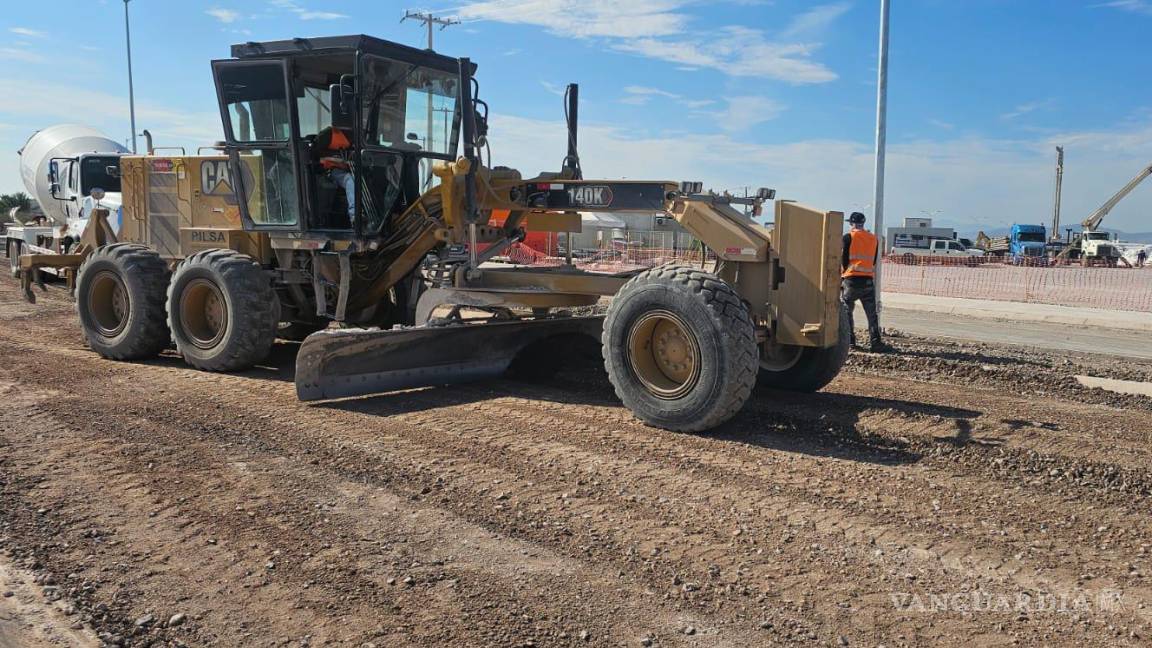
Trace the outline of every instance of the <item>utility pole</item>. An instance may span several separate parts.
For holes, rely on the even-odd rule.
[[[1053,241],[1060,241],[1059,232],[1061,211],[1062,179],[1064,168],[1064,148],[1061,146],[1056,146],[1057,158],[1055,182],[1054,212],[1052,230],[1050,237]]]
[[[434,51],[434,26],[439,25],[441,31],[452,25],[461,24],[458,19],[438,17],[429,12],[425,12],[406,10],[404,17],[400,19],[402,23],[409,19],[418,21],[427,27],[427,50]],[[427,141],[431,143],[434,125],[433,114],[433,97],[432,86],[429,80],[428,86],[427,103]],[[428,170],[425,186],[430,186],[433,178],[431,159],[427,160]],[[447,139],[442,145],[447,146]]]
[[[128,5],[130,0],[124,0],[126,44],[128,70],[129,92],[130,116],[132,150],[133,154],[137,153],[137,140],[134,103],[134,95],[132,69],[132,62],[130,38],[129,17]]]
[[[881,15],[877,88],[877,105],[875,151],[874,194],[873,206],[874,208],[875,232],[882,245],[886,238],[883,227],[886,141],[888,57],[889,31],[889,0],[880,0]],[[881,307],[882,298],[881,285],[881,274],[883,263],[876,265],[874,281],[876,304],[878,311]]]
[[[430,13],[409,10],[405,12],[405,16],[400,20],[403,22],[409,19],[414,19],[424,24],[427,28],[427,50],[433,50],[434,26],[439,25],[441,31],[451,25],[460,24],[458,19],[438,17]]]

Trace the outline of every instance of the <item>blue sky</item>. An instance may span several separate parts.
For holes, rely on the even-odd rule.
[[[772,185],[784,196],[827,209],[870,209],[878,0],[835,1],[547,0],[451,1],[423,6],[391,1],[233,0],[207,2],[131,1],[138,126],[152,130],[158,145],[199,146],[220,137],[208,60],[227,57],[230,43],[291,37],[363,33],[420,46],[425,34],[416,24],[398,22],[405,9],[429,9],[464,21],[436,34],[438,51],[478,61],[483,98],[492,106],[493,161],[531,173],[558,168],[564,145],[560,92],[569,80],[581,83],[582,151],[586,174],[607,177],[698,179],[719,190]],[[888,220],[930,214],[966,230],[1051,220],[1053,145],[1067,148],[1063,220],[1078,222],[1152,159],[1152,87],[1147,82],[1148,36],[1152,31],[1152,0],[893,0]],[[0,151],[0,192],[20,189],[14,152],[35,129],[66,121],[88,122],[120,140],[129,136],[121,1],[64,0],[53,3],[11,3],[0,18]],[[1129,231],[1152,231],[1152,180],[1114,211],[1105,225]]]

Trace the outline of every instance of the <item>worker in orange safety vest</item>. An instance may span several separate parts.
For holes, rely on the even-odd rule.
[[[885,352],[891,348],[882,341],[875,298],[875,271],[879,258],[879,242],[876,236],[864,228],[866,217],[861,212],[853,212],[849,217],[850,231],[843,236],[841,300],[847,311],[852,347],[856,346],[854,319],[855,302],[860,301],[867,316],[869,339],[869,350],[876,352]]]
[[[349,160],[352,146],[348,130],[340,127],[326,127],[318,133],[314,145],[314,149],[319,155],[319,163],[321,167],[333,182],[344,190],[346,198],[349,224],[353,223],[355,210],[355,181]]]

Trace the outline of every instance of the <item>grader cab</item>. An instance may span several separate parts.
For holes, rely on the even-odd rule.
[[[772,229],[759,225],[735,207],[759,210],[775,193],[764,189],[751,199],[704,193],[698,182],[587,180],[580,165],[577,122],[578,88],[570,86],[567,109],[568,149],[559,170],[524,179],[518,171],[484,164],[488,115],[471,62],[363,36],[349,36],[234,45],[231,59],[212,61],[225,137],[217,155],[200,158],[126,158],[125,229],[118,243],[94,245],[78,275],[77,296],[81,322],[91,347],[108,358],[137,359],[157,354],[172,341],[188,363],[205,370],[236,371],[264,360],[276,337],[304,339],[297,357],[297,393],[305,401],[496,377],[527,347],[562,336],[590,335],[601,340],[606,371],[623,403],[647,423],[675,430],[704,430],[724,422],[743,406],[756,382],[789,389],[817,390],[834,378],[846,358],[848,340],[836,294],[842,215],[778,200]],[[671,265],[612,274],[582,271],[569,261],[551,269],[491,263],[532,231],[579,232],[582,210],[666,213],[707,246],[717,259],[710,267]],[[573,309],[592,306],[611,297],[604,316],[572,316]]]

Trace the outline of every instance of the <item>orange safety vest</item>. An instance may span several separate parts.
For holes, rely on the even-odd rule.
[[[331,132],[328,150],[337,151],[351,148],[351,143],[341,129],[333,128]],[[337,156],[327,156],[320,159],[321,167],[327,170],[336,169],[342,169],[346,170],[351,167],[346,160]]]
[[[851,237],[848,265],[842,274],[843,278],[854,277],[874,278],[875,274],[875,261],[878,249],[878,239],[873,233],[863,230],[851,230],[849,233]]]

